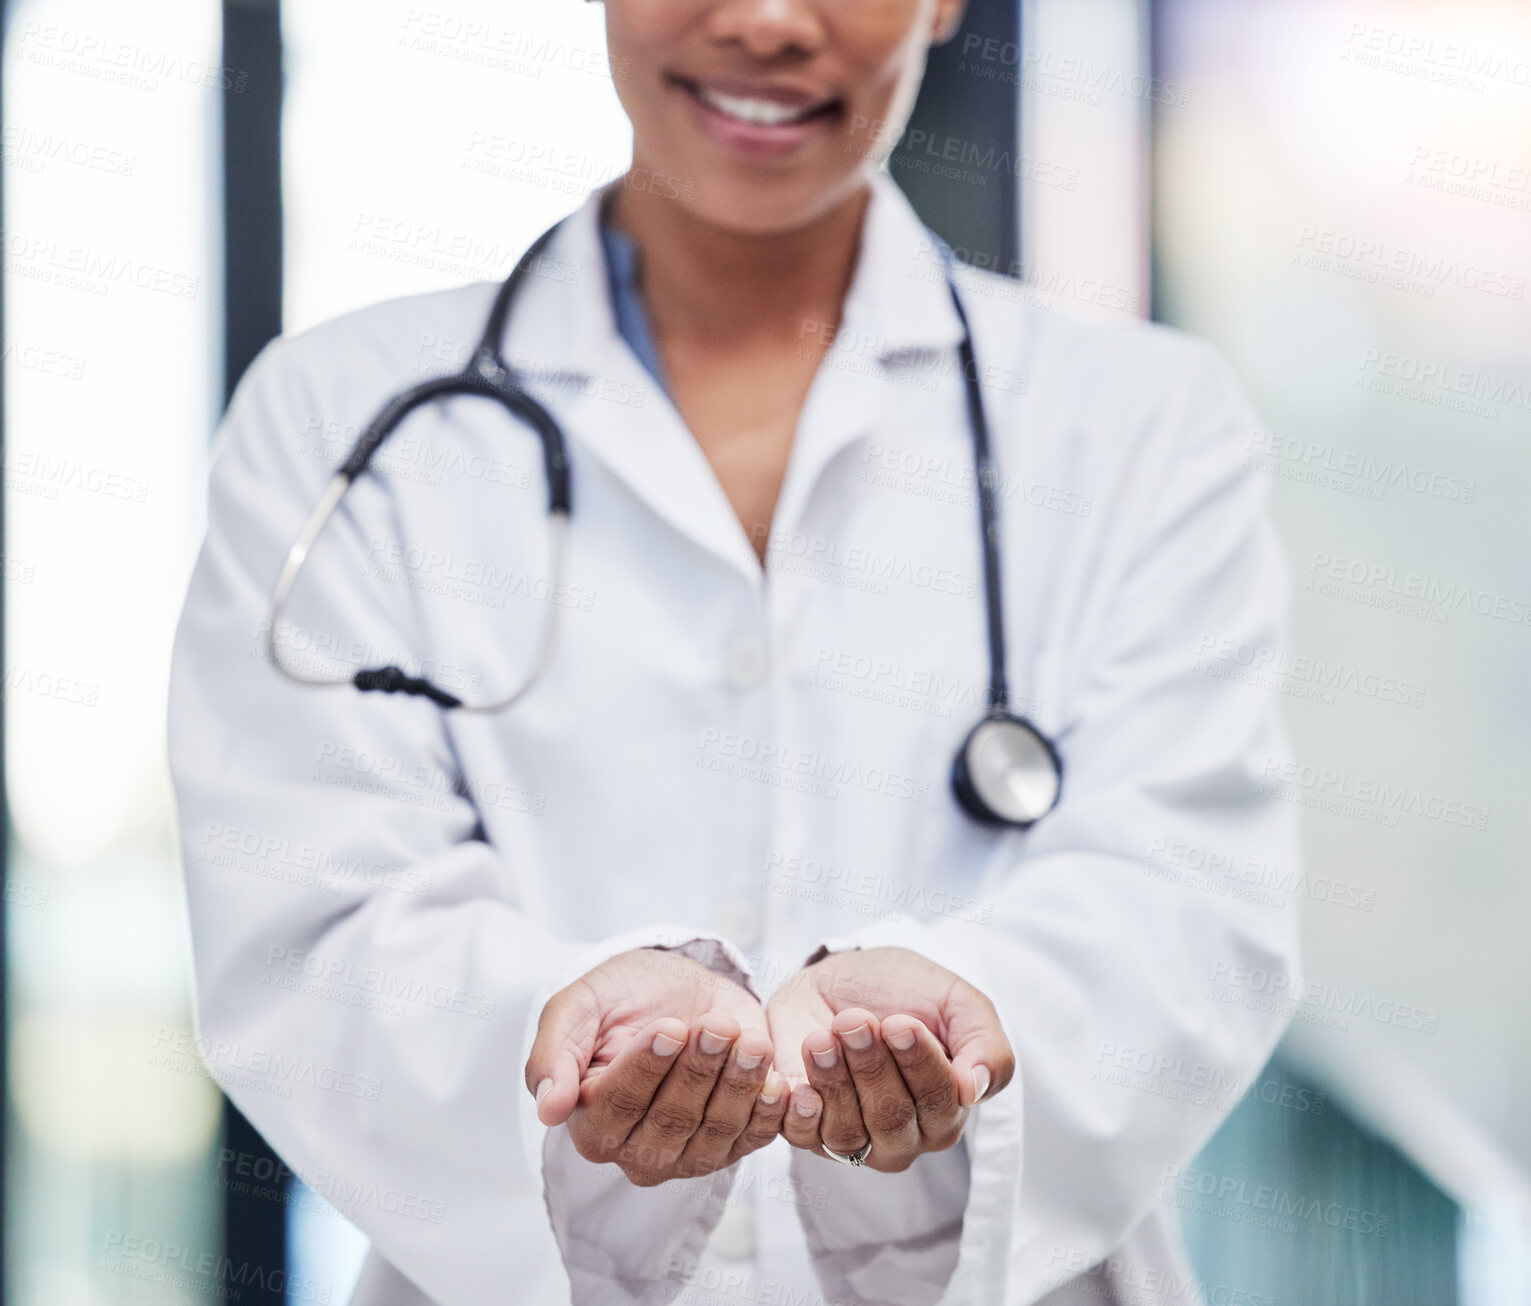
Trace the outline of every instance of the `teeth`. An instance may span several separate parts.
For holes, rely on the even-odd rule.
[[[745,122],[767,126],[780,125],[800,120],[813,111],[816,106],[795,108],[772,101],[761,99],[730,96],[702,87],[698,87],[699,98],[719,111]]]

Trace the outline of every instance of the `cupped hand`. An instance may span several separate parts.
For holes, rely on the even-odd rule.
[[[784,1078],[771,1069],[773,1047],[762,1006],[740,985],[676,952],[640,948],[611,958],[553,996],[544,1007],[525,1073],[526,1088],[537,1098],[539,1120],[550,1126],[566,1123],[577,1152],[590,1161],[616,1163],[634,1184],[648,1187],[670,1179],[702,1176],[731,1164],[778,1134],[789,1096]]]
[[[782,1131],[791,1145],[817,1152],[822,1145],[844,1155],[873,1143],[865,1165],[886,1172],[904,1171],[919,1155],[948,1148],[959,1141],[972,1105],[1003,1090],[1013,1077],[1016,1059],[991,1001],[972,985],[916,952],[900,948],[875,948],[831,954],[795,975],[773,995],[765,1011],[776,1051],[776,1065],[794,1084]]]

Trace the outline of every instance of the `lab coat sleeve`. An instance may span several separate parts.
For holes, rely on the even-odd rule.
[[[543,1002],[555,989],[611,955],[635,946],[674,946],[749,985],[748,963],[725,939],[682,924],[650,924],[611,940],[559,938],[521,907],[521,884],[557,868],[508,866],[485,836],[437,708],[421,699],[294,686],[265,661],[260,633],[273,583],[290,542],[334,469],[312,431],[340,403],[325,391],[336,369],[307,366],[316,351],[284,340],[267,347],[241,381],[221,430],[210,486],[209,523],[174,641],[168,744],[183,848],[198,1005],[199,1046],[213,1076],[294,1171],[370,1236],[375,1250],[435,1300],[455,1306],[565,1300],[588,1301],[665,1301],[679,1288],[665,1267],[693,1259],[722,1211],[722,1196],[699,1202],[696,1185],[635,1189],[616,1168],[579,1159],[562,1128],[545,1130],[523,1082],[523,1065]],[[316,545],[279,634],[292,660],[308,670],[403,660],[423,647],[408,589],[368,577],[363,550],[369,535],[399,538],[386,480],[363,476]],[[605,1250],[578,1233],[603,1217],[621,1220]],[[708,1182],[725,1191],[736,1172],[722,1171]]]
[[[1276,797],[1269,783],[1290,755],[1276,694],[1218,675],[1217,648],[1285,649],[1289,574],[1268,514],[1268,484],[1246,458],[1257,420],[1226,364],[1209,346],[1184,338],[1184,364],[1132,466],[1054,685],[1065,701],[1056,732],[1065,776],[1060,805],[1029,832],[997,834],[971,919],[892,917],[824,943],[829,950],[886,945],[913,948],[973,983],[993,1000],[1018,1059],[1011,1087],[978,1109],[965,1139],[975,1180],[989,1183],[1010,1139],[987,1115],[1016,1113],[1022,1157],[1012,1219],[982,1220],[1008,1248],[963,1239],[962,1290],[942,1301],[1028,1303],[1107,1255],[1152,1210],[1166,1178],[1195,1155],[1233,1104],[1177,1091],[1186,1082],[1247,1085],[1271,1054],[1292,1006],[1267,997],[1300,993],[1296,894],[1241,893],[1240,868],[1271,868],[1294,884],[1300,856],[1296,808]],[[879,1282],[874,1261],[845,1283],[853,1301]],[[844,1246],[845,1237],[829,1225],[809,1232],[821,1244]],[[1190,860],[1224,868],[1199,877],[1175,869]],[[970,1226],[1005,1187],[996,1183],[982,1208],[968,1196]],[[1147,1075],[1120,1074],[1123,1065],[1155,1068]],[[821,1216],[848,1220],[843,1202]]]

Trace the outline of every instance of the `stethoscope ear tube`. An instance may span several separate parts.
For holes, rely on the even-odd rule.
[[[421,404],[454,395],[476,395],[494,400],[537,433],[542,445],[547,486],[554,592],[562,588],[566,569],[572,474],[563,433],[550,413],[521,386],[519,375],[506,365],[499,350],[515,293],[562,223],[555,223],[528,248],[495,296],[486,326],[468,365],[462,372],[421,382],[388,401],[350,451],[289,550],[274,589],[265,641],[268,659],[288,678],[305,685],[351,685],[360,690],[423,696],[441,707],[481,713],[501,712],[526,693],[548,668],[556,641],[561,604],[551,599],[529,670],[519,685],[499,699],[482,703],[466,702],[426,680],[389,665],[331,677],[304,673],[282,661],[278,629],[284,606],[314,545],[351,485],[370,468],[374,455],[405,418]],[[1031,722],[1008,711],[997,488],[971,330],[950,264],[955,260],[948,249],[948,285],[963,332],[959,346],[974,453],[980,523],[990,673],[988,714],[970,731],[954,759],[951,776],[953,792],[963,810],[982,823],[1027,829],[1056,805],[1062,790],[1062,762],[1052,742]]]
[[[571,476],[567,448],[561,429],[544,406],[519,386],[513,374],[491,357],[486,368],[484,360],[476,357],[474,364],[461,373],[429,379],[391,399],[357,440],[338,472],[350,482],[360,477],[369,467],[373,456],[413,410],[433,400],[460,395],[476,395],[494,400],[536,431],[542,445],[549,512],[571,512]]]
[[[274,588],[265,634],[266,658],[288,679],[309,686],[351,685],[360,690],[423,696],[442,707],[485,713],[501,711],[525,694],[549,666],[559,621],[560,604],[550,600],[530,671],[514,689],[499,699],[483,703],[466,702],[424,678],[411,676],[398,667],[364,668],[353,675],[323,676],[300,672],[282,659],[278,637],[279,622],[290,593],[318,538],[355,480],[369,468],[372,457],[411,411],[434,399],[455,395],[476,395],[493,399],[537,431],[544,453],[554,595],[563,589],[567,560],[567,529],[572,497],[569,459],[562,432],[546,408],[515,384],[512,374],[499,365],[487,370],[476,361],[466,372],[425,381],[389,401],[369,425],[328,485],[289,550]]]

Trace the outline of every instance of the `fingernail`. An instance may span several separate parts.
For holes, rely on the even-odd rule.
[[[703,1029],[699,1037],[699,1046],[702,1053],[706,1055],[715,1055],[721,1053],[729,1047],[732,1040],[707,1029]]]
[[[896,1030],[893,1034],[885,1035],[886,1040],[895,1050],[908,1051],[915,1045],[916,1037],[914,1030],[906,1027]]]
[[[840,1038],[845,1045],[853,1050],[864,1050],[871,1046],[872,1037],[869,1025],[864,1023],[854,1029],[841,1034]]]
[[[795,1112],[805,1118],[810,1118],[818,1113],[819,1108],[817,1103],[797,1101],[794,1105]]]
[[[783,1090],[783,1084],[773,1076],[769,1077],[760,1094],[761,1101],[767,1105],[773,1105],[779,1100]]]
[[[659,1057],[671,1057],[683,1046],[682,1042],[663,1033],[658,1033],[654,1038],[652,1045],[653,1052]]]
[[[976,1102],[983,1098],[991,1081],[990,1073],[986,1066],[980,1065],[973,1068],[972,1076],[976,1091],[974,1101]]]
[[[837,1059],[836,1049],[832,1046],[822,1051],[818,1051],[811,1053],[815,1062],[821,1069],[829,1069],[835,1066]]]
[[[554,1086],[554,1080],[550,1077],[545,1077],[538,1084],[535,1091],[536,1104],[540,1107],[541,1102]]]
[[[736,1058],[736,1062],[739,1069],[745,1071],[751,1071],[759,1066],[764,1060],[764,1054],[751,1054],[740,1052]]]

